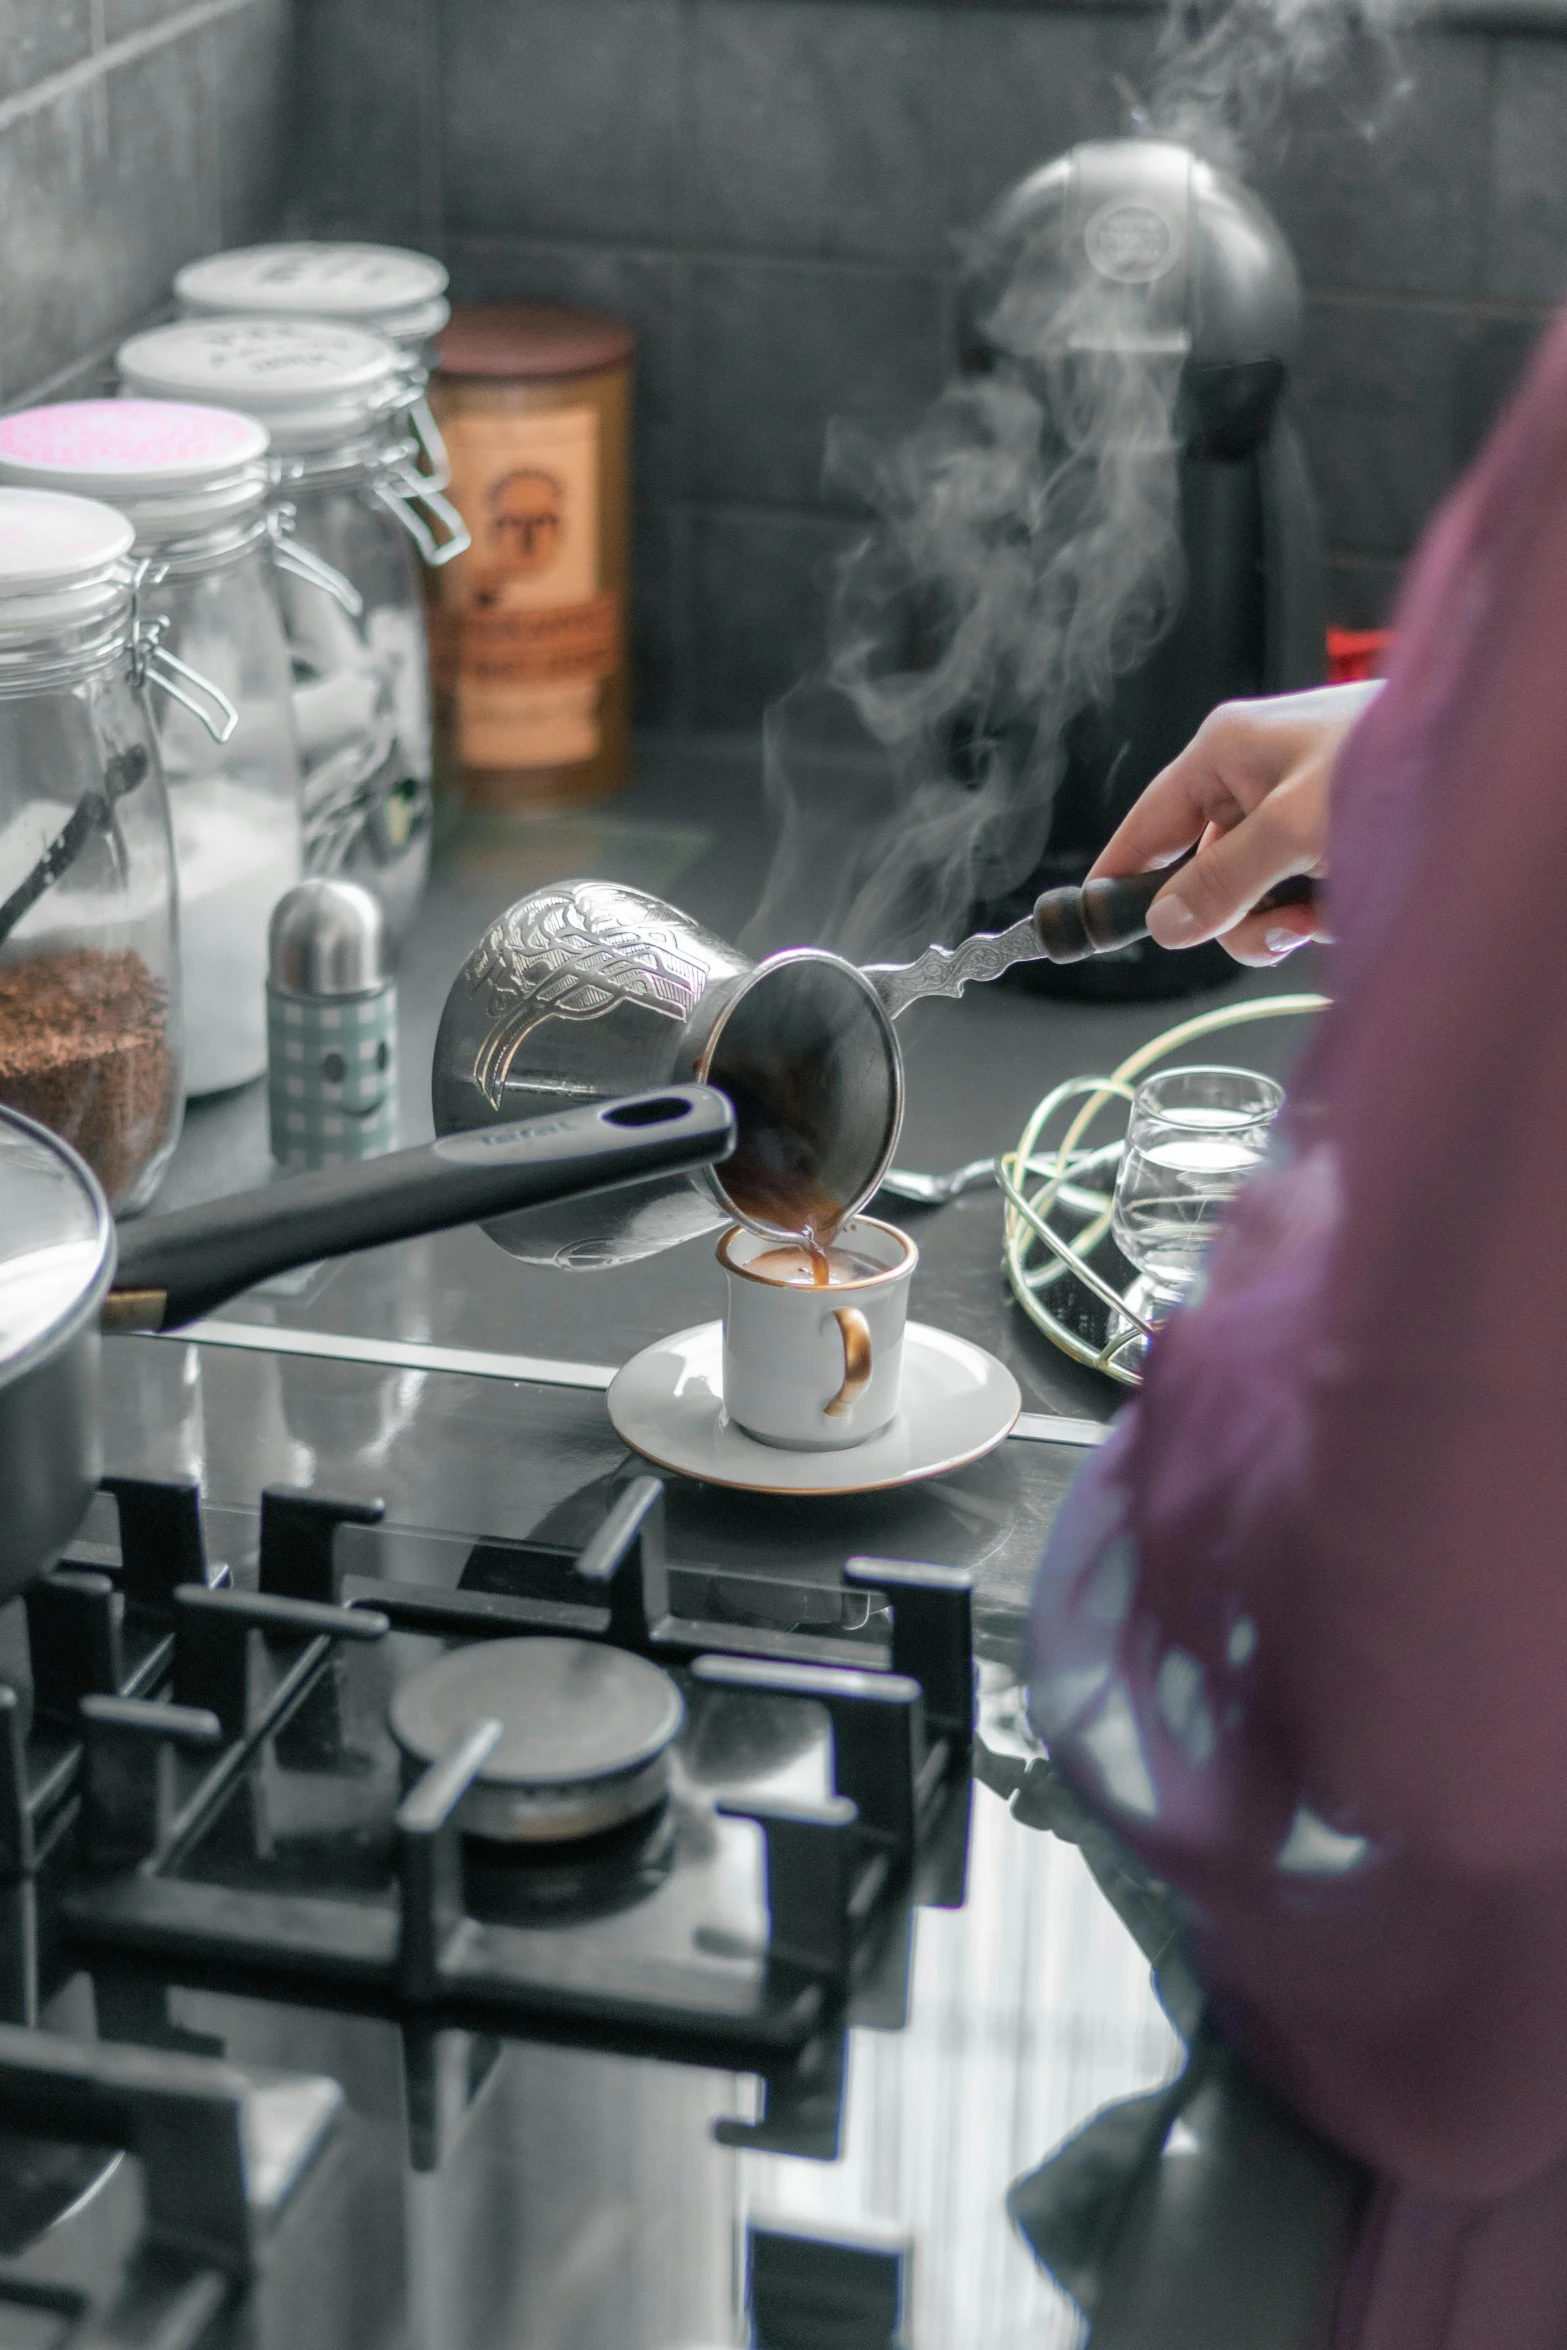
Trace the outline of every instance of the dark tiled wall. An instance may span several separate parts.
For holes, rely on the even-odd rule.
[[[821,624],[823,563],[845,526],[820,465],[828,418],[907,413],[942,381],[950,346],[953,240],[1015,176],[1078,139],[1124,128],[1125,90],[1147,85],[1156,22],[1128,12],[859,4],[861,0],[301,0],[302,202],[322,225],[397,238],[443,251],[460,298],[557,297],[613,308],[642,334],[638,461],[641,684],[646,717],[703,725],[743,723],[809,660]],[[1421,522],[1477,443],[1567,277],[1567,39],[1447,29],[1408,40],[1409,95],[1366,136],[1367,92],[1350,78],[1297,104],[1272,134],[1255,176],[1292,237],[1312,297],[1298,403],[1328,518],[1336,616],[1356,624],[1380,615]]]
[[[247,241],[275,229],[286,201],[291,0],[0,0],[0,399],[6,406],[94,375],[98,362],[124,332],[164,300],[172,273],[184,260],[223,243]]]

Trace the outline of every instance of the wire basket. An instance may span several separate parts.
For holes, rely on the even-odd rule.
[[[1076,1077],[1058,1086],[1036,1106],[1014,1152],[997,1161],[997,1177],[1005,1196],[1005,1269],[1019,1305],[1052,1342],[1076,1361],[1127,1386],[1140,1385],[1142,1356],[1154,1321],[1146,1286],[1111,1237],[1112,1193],[1125,1132],[1108,1141],[1090,1141],[1090,1129],[1111,1104],[1130,1106],[1138,1079],[1154,1064],[1198,1040],[1258,1021],[1305,1016],[1327,1008],[1329,997],[1299,993],[1229,1005],[1179,1023],[1140,1047],[1107,1076]],[[1058,1143],[1046,1141],[1054,1122],[1075,1103]]]

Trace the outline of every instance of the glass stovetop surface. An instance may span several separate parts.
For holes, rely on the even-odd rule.
[[[1005,2215],[1005,2190],[1104,2104],[1167,2079],[1180,2057],[1138,1949],[1073,1846],[1015,1819],[995,1771],[972,1786],[963,1906],[916,1906],[859,1993],[845,2044],[837,2153],[831,2153],[833,2046],[780,2109],[754,2073],[355,2013],[351,2000],[212,1987],[106,1957],[66,1980],[45,2023],[335,2077],[348,2097],[345,2124],[282,2218],[253,2288],[201,2342],[307,2350],[702,2350],[746,2342],[747,2243],[756,2228],[904,2249],[910,2350],[1060,2350],[1083,2336],[1077,2312],[1037,2266]],[[381,1581],[455,1582],[480,1536],[579,1547],[628,1466],[595,1393],[120,1339],[106,1348],[110,1467],[199,1473],[210,1495],[209,1544],[244,1583],[255,1574],[258,1487],[272,1481],[388,1501],[387,1526],[344,1529],[339,1555],[355,1597]],[[784,1508],[673,1486],[668,1523],[674,1605],[711,1615],[739,1576],[762,1620],[842,1635],[874,1635],[838,1578],[850,1553],[924,1558],[973,1568],[989,1727],[1014,1722],[1021,1614],[1040,1540],[1081,1452],[1013,1442],[976,1469],[909,1494]],[[373,1908],[387,1896],[384,1805],[396,1767],[381,1721],[386,1679],[437,1645],[401,1630],[354,1654],[355,1680],[332,1734],[363,1759],[340,1770],[303,1713],[245,1802],[220,1818],[183,1865],[220,1888],[275,1873],[307,1890],[330,1873],[342,1898]],[[137,2238],[137,2164],[129,2160],[37,2246],[0,2263],[0,2318],[111,2272]],[[742,1842],[723,1887],[714,1950],[739,1979],[753,1971],[763,1912],[755,1847]],[[686,1756],[673,1810],[637,1860],[659,1900],[669,1835],[692,1834],[704,1793]],[[825,1782],[825,1747],[808,1737],[763,1766],[800,1791]],[[641,1911],[605,1898],[600,1924],[617,1931]],[[505,1870],[474,1906],[506,1908]],[[99,1512],[82,1547],[113,1533]]]
[[[848,2034],[839,2156],[833,2161],[718,2142],[716,2126],[755,2123],[762,2093],[754,2076],[649,2058],[401,2025],[379,2017],[97,1975],[66,1987],[79,2015],[95,1999],[97,2029],[337,2078],[348,2095],[346,2124],[285,2215],[241,2320],[213,2340],[339,2350],[692,2350],[744,2343],[747,2230],[757,2226],[907,2250],[904,2339],[916,2350],[1062,2350],[1083,2338],[1074,2308],[1038,2269],[1004,2215],[1006,2187],[1107,2101],[1154,2085],[1174,2072],[1179,2047],[1149,1989],[1146,1965],[1072,1846],[1018,1825],[996,1791],[975,1786],[965,1906],[914,1911],[906,2014],[857,2023]],[[0,2316],[15,2282],[65,2276],[135,2237],[135,2164],[124,2164],[90,2205],[22,2260],[0,2264]]]

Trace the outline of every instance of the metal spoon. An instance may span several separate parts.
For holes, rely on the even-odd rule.
[[[940,1175],[893,1167],[883,1176],[879,1189],[890,1196],[921,1205],[940,1206],[972,1189],[997,1180],[995,1157],[973,1160],[955,1170]],[[1077,1162],[1076,1173],[1086,1175],[1117,1160],[1122,1146],[1119,1139],[1082,1156]],[[1088,1214],[1103,1207],[1102,1197],[1067,1182],[1057,1195],[1067,1204]],[[1054,1175],[1054,1159],[1030,1159],[1025,1172],[1046,1179]]]

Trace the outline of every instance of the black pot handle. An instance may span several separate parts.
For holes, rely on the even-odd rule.
[[[102,1312],[109,1329],[171,1329],[196,1318],[258,1281],[296,1265],[717,1162],[734,1147],[734,1115],[726,1096],[704,1085],[684,1085],[573,1108],[543,1117],[476,1129],[346,1168],[309,1172],[163,1216],[137,1219],[120,1228],[118,1272]]]

